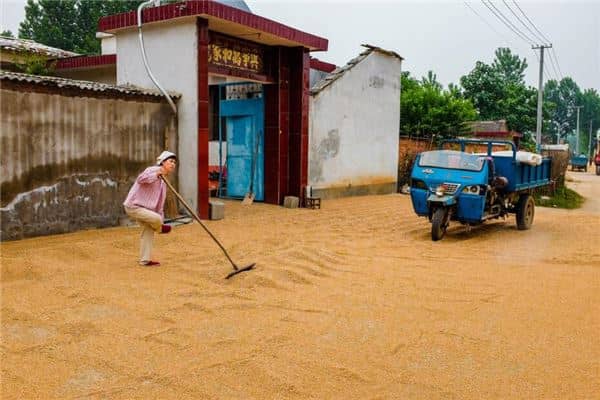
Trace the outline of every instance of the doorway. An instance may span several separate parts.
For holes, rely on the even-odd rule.
[[[264,98],[261,84],[244,82],[240,83],[219,84],[219,143],[227,142],[225,164],[226,168],[226,197],[242,198],[250,191],[254,192],[256,201],[264,201]],[[219,165],[223,165],[221,160]]]

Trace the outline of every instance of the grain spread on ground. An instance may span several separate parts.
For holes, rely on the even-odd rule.
[[[596,398],[600,392],[599,366],[600,354],[600,178],[590,173],[571,173],[570,186],[588,198],[581,210],[537,208],[532,230],[518,232],[513,218],[489,223],[469,231],[455,223],[441,242],[430,241],[430,223],[414,215],[408,195],[356,197],[324,201],[321,210],[291,209],[258,203],[248,206],[226,200],[226,219],[206,222],[239,264],[257,263],[256,269],[224,281],[230,267],[222,253],[195,222],[156,237],[155,256],[163,265],[155,269],[137,266],[139,229],[129,226],[1,243],[2,323],[2,399],[56,398],[291,399],[389,399]]]

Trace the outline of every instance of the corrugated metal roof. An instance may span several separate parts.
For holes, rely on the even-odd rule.
[[[53,58],[57,58],[70,57],[79,55],[80,54],[44,45],[35,41],[26,39],[20,39],[2,36],[0,36],[0,49],[15,52],[24,52],[44,55]]]
[[[311,95],[317,94],[337,80],[341,77],[348,71],[363,60],[369,55],[374,52],[377,52],[389,56],[397,58],[402,62],[403,59],[398,53],[367,44],[361,44],[367,49],[351,60],[345,65],[342,67],[338,67],[327,76],[312,87],[310,91]]]
[[[3,71],[0,71],[0,80],[6,80],[30,83],[47,86],[52,86],[62,88],[72,88],[84,91],[115,93],[130,95],[142,95],[160,97],[164,97],[160,91],[146,89],[133,86],[117,85],[112,85],[103,83],[88,81],[77,80],[47,76],[42,76]],[[169,95],[174,98],[180,98],[181,94],[169,92]]]

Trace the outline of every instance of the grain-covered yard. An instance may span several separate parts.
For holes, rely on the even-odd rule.
[[[139,230],[131,226],[1,243],[1,317],[2,399],[135,398],[210,399],[490,399],[497,398],[592,399],[600,392],[600,176],[572,172],[570,186],[588,198],[582,209],[572,211],[538,208],[531,231],[517,231],[513,218],[491,223],[470,231],[453,224],[443,241],[431,242],[429,222],[414,215],[408,195],[358,197],[324,201],[322,210],[290,209],[262,204],[243,206],[238,202],[226,202],[226,219],[206,222],[240,264],[257,263],[256,269],[224,281],[230,267],[220,251],[196,223],[175,227],[172,233],[155,237],[155,256],[163,266],[145,269],[136,265]]]

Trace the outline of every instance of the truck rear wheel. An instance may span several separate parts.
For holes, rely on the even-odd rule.
[[[432,216],[432,223],[431,236],[433,241],[437,241],[442,239],[445,235],[448,224],[449,216],[449,210],[445,208],[441,207],[435,210]]]
[[[535,211],[535,205],[533,197],[528,194],[525,194],[520,196],[517,206],[516,215],[517,228],[520,230],[526,230],[530,228],[533,222]]]

